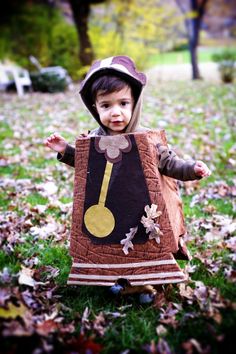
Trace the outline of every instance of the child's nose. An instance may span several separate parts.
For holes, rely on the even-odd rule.
[[[118,105],[114,105],[112,108],[112,116],[115,116],[120,115],[120,109]]]

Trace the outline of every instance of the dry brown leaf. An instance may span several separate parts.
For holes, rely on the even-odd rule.
[[[181,283],[179,286],[179,293],[181,297],[187,298],[187,299],[192,301],[194,296],[194,289],[193,289],[189,286],[184,283]]]
[[[52,319],[47,319],[46,321],[40,322],[36,324],[36,331],[39,335],[47,337],[50,333],[54,333],[54,332],[58,331],[59,328],[58,323],[57,323]]]
[[[6,322],[4,324],[4,328],[2,332],[3,337],[26,337],[30,336],[34,333],[34,329],[33,326],[29,327],[27,325],[27,327],[22,324],[18,321],[16,320],[12,320],[14,321]]]
[[[166,302],[166,299],[165,294],[162,290],[162,292],[157,292],[157,293],[154,299],[153,306],[154,308],[158,309],[162,307]]]
[[[11,290],[8,288],[0,288],[0,307],[5,307],[7,302],[11,297]]]
[[[93,322],[93,328],[100,336],[104,336],[105,332],[107,328],[107,322],[106,320],[103,312],[100,312],[95,318]]]

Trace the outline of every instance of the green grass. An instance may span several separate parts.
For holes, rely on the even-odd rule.
[[[53,159],[52,159],[44,160],[46,159],[42,156],[37,156],[39,157],[32,156],[31,158],[30,156],[30,160],[31,166],[32,166],[36,168],[40,168],[41,169],[51,165],[54,166],[56,165],[56,161]]]
[[[66,249],[62,246],[49,246],[39,253],[39,259],[41,264],[45,265],[49,265],[54,267],[59,268],[60,272],[58,277],[56,279],[56,283],[60,285],[64,285],[66,283],[67,277],[68,277],[71,265],[71,258],[69,255],[68,249]]]
[[[4,122],[0,122],[0,142],[2,139],[11,138],[13,137],[13,131],[8,123]]]
[[[149,343],[156,336],[155,329],[156,315],[152,308],[146,309],[141,307],[137,309],[135,308],[129,311],[126,319],[122,319],[116,320],[108,331],[106,335],[107,339],[103,353],[110,353],[113,351],[121,352],[123,348],[129,348],[137,351],[138,353],[141,349],[144,343]]]
[[[190,63],[190,54],[188,50],[183,50],[179,51],[175,51],[159,53],[151,56],[149,60],[149,67],[151,67],[155,65],[182,64]],[[198,58],[200,63],[211,62],[212,60],[212,56],[214,53],[218,53],[226,49],[226,48],[223,47],[219,48],[204,47],[200,47],[198,50]]]
[[[46,205],[48,201],[48,198],[44,197],[40,194],[36,192],[31,194],[26,197],[26,201],[32,205],[33,206],[35,206],[39,204],[42,205]]]
[[[69,197],[65,197],[65,196],[61,198],[58,200],[64,204],[66,204],[72,202],[72,199]]]
[[[9,255],[7,254],[2,250],[0,250],[0,269],[3,270],[4,268],[8,268],[9,269],[11,273],[16,274],[20,269],[20,263],[18,259],[16,258],[14,254]]]
[[[188,196],[184,195],[182,199],[183,200],[184,208],[184,215],[187,217],[194,217],[196,218],[209,215],[207,212],[204,212],[205,208],[211,206],[215,208],[215,212],[221,214],[232,215],[232,217],[236,217],[236,213],[233,206],[232,201],[229,197],[225,197],[225,199],[212,199],[207,201],[207,205],[205,202],[196,204],[194,207],[190,207],[190,204],[192,200],[192,196]]]
[[[31,177],[31,174],[29,170],[24,166],[16,164],[13,164],[11,165],[0,167],[0,175],[5,175],[12,178],[19,179],[26,179]]]
[[[53,245],[53,239],[45,241],[39,240],[41,241],[36,242],[32,236],[28,236],[23,244],[18,244],[15,248],[15,255],[7,255],[0,251],[0,270],[3,266],[8,267],[13,271],[19,271],[21,262],[25,259],[32,259],[32,257],[38,257],[38,262],[37,267],[46,266],[51,266],[59,269],[59,275],[55,279],[56,284],[60,286],[65,286],[66,282],[70,269],[71,263],[71,258],[67,249],[63,246],[59,246]]]
[[[204,285],[219,289],[220,289],[221,295],[226,298],[232,301],[236,300],[235,299],[235,294],[236,288],[235,284],[226,280],[222,270],[221,270],[215,274],[211,274],[210,271],[209,273],[203,264],[199,264],[199,262],[192,262],[196,264],[198,264],[198,268],[196,272],[192,275],[192,279],[195,280],[199,280],[200,278],[204,278]]]
[[[7,210],[7,208],[11,201],[6,193],[2,192],[0,192],[0,206],[1,210]]]
[[[156,328],[160,323],[160,310],[149,305],[139,305],[138,296],[114,297],[106,287],[68,286],[66,284],[72,261],[67,244],[64,239],[58,241],[54,233],[50,234],[44,239],[39,236],[33,236],[26,222],[30,221],[33,226],[42,227],[54,222],[62,224],[69,237],[71,215],[53,203],[52,196],[43,196],[37,189],[37,184],[52,180],[58,187],[58,200],[64,204],[71,203],[73,196],[73,170],[59,163],[43,146],[43,139],[49,126],[51,131],[54,127],[71,142],[87,128],[93,128],[91,120],[81,110],[77,97],[71,98],[70,94],[57,98],[57,104],[53,95],[30,95],[27,101],[23,101],[12,95],[5,101],[0,97],[1,107],[7,111],[10,99],[12,104],[12,111],[0,125],[1,145],[10,144],[9,150],[2,149],[1,156],[9,161],[6,166],[0,166],[1,181],[13,180],[18,183],[20,179],[30,179],[30,186],[24,183],[11,186],[6,185],[0,192],[0,208],[2,215],[2,226],[6,220],[10,223],[11,229],[3,229],[0,254],[0,271],[6,267],[15,275],[13,282],[17,284],[17,273],[25,263],[38,258],[38,264],[30,266],[35,270],[43,266],[50,266],[60,270],[59,275],[48,282],[56,286],[51,301],[60,308],[62,303],[68,310],[63,309],[60,313],[68,323],[75,321],[77,334],[81,330],[80,318],[87,306],[91,312],[88,320],[92,321],[100,312],[120,312],[124,317],[110,319],[104,337],[95,336],[95,341],[103,345],[103,354],[120,353],[130,348],[130,353],[146,353],[143,347],[153,341],[156,345],[159,339],[156,333]],[[217,198],[210,194],[197,204],[190,208],[192,197],[203,192],[209,192],[216,182],[224,181],[230,186],[234,186],[235,168],[229,160],[236,160],[235,147],[236,136],[234,129],[236,86],[232,85],[216,85],[205,82],[170,82],[161,84],[152,83],[146,93],[143,116],[143,125],[158,128],[160,121],[164,122],[169,143],[185,156],[204,160],[212,170],[212,177],[202,181],[187,195],[185,188],[181,188],[186,223],[188,231],[194,238],[189,244],[193,259],[190,264],[198,266],[190,279],[203,282],[210,289],[217,288],[225,300],[233,302],[235,297],[235,284],[225,278],[224,267],[233,265],[230,250],[215,243],[202,242],[198,244],[196,240],[203,240],[205,230],[192,229],[191,222],[211,218],[214,213],[229,217],[235,217],[232,194]],[[195,338],[203,348],[210,344],[212,354],[221,354],[224,347],[230,340],[236,321],[235,311],[231,308],[219,309],[223,322],[217,323],[205,313],[200,311],[198,303],[189,304],[180,298],[176,284],[169,291],[169,301],[182,305],[183,309],[176,315],[179,323],[176,329],[165,323],[167,333],[164,338],[175,354],[183,354],[182,342]],[[206,265],[194,257],[197,252],[204,257],[204,252],[210,252],[209,258],[215,261],[220,260],[221,266],[215,274],[210,273]],[[20,144],[14,139],[20,128],[23,120],[31,127],[25,130]],[[174,63],[177,59],[176,54],[168,53],[166,59],[151,58],[156,62]],[[48,205],[46,211],[40,214],[36,211],[38,205]],[[202,52],[202,60],[208,61],[211,51]],[[42,281],[51,276],[50,272],[42,271]],[[212,214],[207,212],[206,206],[213,206],[216,211]],[[223,334],[226,340],[221,343],[215,338]],[[12,251],[7,252],[6,247],[11,240]],[[67,110],[67,120],[61,112]],[[179,266],[184,267],[187,262],[181,261]],[[44,296],[39,287],[37,294]],[[7,159],[17,157],[13,163]],[[18,235],[15,239],[11,239],[11,235]],[[184,58],[187,53],[179,52]],[[88,334],[95,334],[92,329]],[[16,113],[19,120],[15,121]],[[48,304],[48,299],[43,300]]]

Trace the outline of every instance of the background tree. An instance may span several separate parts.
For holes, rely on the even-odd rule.
[[[78,35],[79,41],[79,59],[82,65],[86,66],[91,64],[94,58],[94,54],[91,42],[88,33],[88,25],[90,10],[91,5],[106,2],[106,0],[68,0],[70,4],[73,15],[74,20]]]
[[[206,10],[206,6],[209,0],[190,0],[184,1],[180,0],[176,0],[176,2],[179,7],[185,18],[185,24],[187,32],[189,47],[191,60],[192,70],[192,76],[193,80],[201,78],[198,65],[197,53],[197,49],[199,44],[199,38],[202,21],[204,15]]]
[[[110,0],[101,5],[92,7],[89,25],[89,35],[94,49],[95,57],[101,57],[110,56],[119,54],[128,55],[132,57],[140,68],[144,69],[148,67],[150,56],[157,53],[161,50],[170,50],[178,42],[176,27],[182,25],[178,16],[178,9],[165,1],[159,0],[130,0],[126,1],[120,0]]]

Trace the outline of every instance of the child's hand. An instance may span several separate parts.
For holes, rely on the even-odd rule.
[[[46,139],[44,144],[52,150],[56,152],[60,153],[63,155],[65,151],[66,145],[67,147],[67,143],[66,141],[63,137],[56,133],[55,133],[51,135]]]
[[[194,170],[196,175],[202,177],[207,177],[211,175],[211,172],[205,163],[201,161],[196,161],[195,165],[194,166]]]

